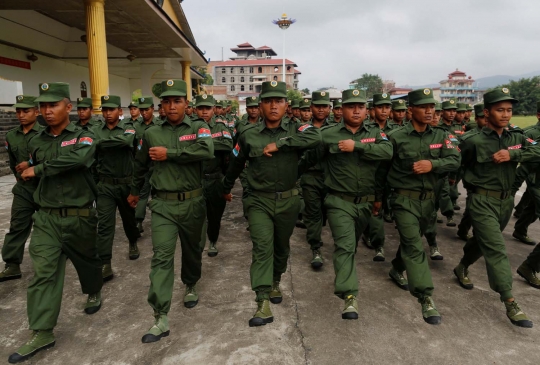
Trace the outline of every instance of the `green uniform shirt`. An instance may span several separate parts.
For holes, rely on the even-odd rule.
[[[515,173],[518,163],[530,161],[535,162],[540,160],[540,146],[533,140],[523,135],[522,131],[514,131],[504,130],[500,137],[497,132],[485,126],[481,131],[464,136],[460,145],[462,157],[462,166],[464,170],[463,180],[465,188],[470,189],[477,187],[489,190],[500,191],[506,191],[511,190],[515,177]],[[493,154],[503,149],[509,150],[511,161],[498,164],[493,161]]]
[[[220,122],[216,123],[214,116],[207,125],[210,130],[214,147],[214,158],[203,162],[204,175],[218,173],[225,174],[228,166],[229,156],[233,147],[233,141],[231,132],[225,123]],[[205,123],[203,119],[196,119]]]
[[[77,122],[72,122],[76,127],[81,128],[87,130],[91,129],[97,126],[100,126],[104,124],[102,121],[92,118],[83,126],[80,120],[76,121]]]
[[[127,123],[130,123],[134,125],[137,123],[141,123],[143,122],[143,118],[141,114],[140,116],[135,119],[130,118],[126,118],[120,121],[123,121]]]
[[[321,158],[314,163],[315,164],[310,164],[309,168],[305,171],[308,172],[319,173],[323,173],[324,171],[324,164]],[[336,123],[331,123],[327,118],[323,123],[320,128],[322,131],[322,128],[335,124]],[[307,123],[313,126],[313,119]],[[302,164],[302,160],[301,159],[300,164]]]
[[[540,122],[537,123],[537,124],[524,128],[523,131],[526,136],[536,141],[540,139]]]
[[[40,124],[36,121],[33,127],[25,135],[21,126],[11,129],[6,135],[5,147],[8,154],[10,168],[18,181],[21,177],[20,173],[16,172],[15,166],[23,162],[28,161],[30,166],[32,166],[33,162],[30,154],[29,143],[31,139],[44,129]]]
[[[69,123],[59,136],[50,135],[48,127],[31,139],[29,146],[33,162],[35,175],[40,180],[34,196],[35,201],[41,208],[87,208],[93,205],[97,194],[97,190],[90,169],[93,163],[96,146],[93,132],[77,128],[74,124]]]
[[[163,124],[163,120],[159,119],[158,117],[154,117],[150,122],[149,124],[144,123],[144,120],[141,120],[141,122],[138,122],[133,125],[136,131],[136,137],[137,141],[140,140],[143,136],[145,131],[149,128],[153,126],[159,126]]]
[[[440,128],[432,128],[428,125],[424,132],[420,133],[415,130],[412,123],[410,123],[402,127],[394,130],[388,135],[394,147],[394,154],[388,174],[387,178],[388,184],[391,188],[415,190],[415,191],[434,190],[437,182],[441,174],[457,170],[460,163],[460,155],[458,150],[451,141],[448,133]],[[433,167],[429,173],[423,174],[413,174],[413,163],[421,160],[430,160]]]
[[[210,131],[206,123],[199,121],[193,121],[186,115],[180,124],[174,126],[166,120],[162,125],[147,129],[143,137],[139,142],[138,149],[135,157],[133,181],[131,189],[131,195],[138,196],[145,180],[145,175],[153,164],[153,172],[150,180],[150,184],[154,190],[173,192],[184,192],[191,191],[201,188],[203,176],[202,161],[213,158],[214,149]],[[152,161],[148,153],[151,147],[167,147],[167,159],[163,161]]]
[[[264,121],[252,125],[242,132],[234,149],[229,169],[224,180],[224,192],[229,193],[236,179],[244,168],[246,162],[249,161],[249,167],[247,171],[247,180],[250,187],[255,191],[274,192],[283,192],[295,188],[298,177],[298,164],[302,150],[309,149],[317,146],[320,142],[320,132],[318,128],[314,128],[309,124],[295,123],[282,119],[280,126],[273,130],[267,128]],[[264,148],[271,143],[276,143],[279,150],[270,157],[263,155]]]
[[[441,120],[438,125],[438,127],[443,129],[449,133],[449,134],[457,136],[459,139],[460,136],[464,134],[461,123],[452,122],[450,125],[446,124],[441,118]]]
[[[106,122],[101,126],[93,128],[92,131],[96,138],[97,145],[96,149],[97,173],[101,176],[113,178],[121,178],[133,176],[133,151],[136,144],[135,137],[136,132],[133,124],[123,120],[110,130]]]
[[[325,175],[324,184],[332,191],[357,196],[364,196],[374,194],[376,184],[375,180],[376,172],[380,165],[380,161],[390,160],[392,156],[392,145],[384,133],[375,126],[364,124],[353,134],[343,122],[321,128],[322,143],[315,149],[306,152],[299,166],[300,173],[307,167],[312,166],[322,161],[325,168]],[[355,143],[354,152],[342,152],[338,146],[339,141],[353,139]]]

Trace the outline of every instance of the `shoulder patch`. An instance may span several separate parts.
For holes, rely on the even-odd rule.
[[[9,149],[9,145],[7,141],[5,141],[5,148],[8,149]]]
[[[142,148],[143,143],[143,139],[140,139],[139,143],[137,147],[138,150],[141,150]]]
[[[133,129],[126,129],[124,132],[124,134],[134,134],[137,132]]]
[[[380,134],[383,140],[388,140],[387,135],[383,132],[380,133]]]
[[[78,138],[74,138],[73,139],[66,141],[64,141],[61,143],[61,147],[64,147],[70,145],[74,145],[76,143],[77,139]]]
[[[198,138],[211,137],[213,136],[208,128],[200,128],[198,131],[197,136]]]
[[[79,144],[81,144],[92,145],[93,141],[93,139],[89,137],[81,137],[79,140]]]
[[[240,144],[239,146],[238,142],[232,151],[235,157],[237,157],[240,151]]]
[[[302,125],[298,128],[298,131],[302,132],[312,127],[314,127],[310,124],[307,123]]]
[[[232,139],[231,133],[227,131],[223,131],[222,134],[224,138]]]

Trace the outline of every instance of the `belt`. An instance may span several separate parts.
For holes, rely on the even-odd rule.
[[[295,188],[282,192],[273,192],[275,193],[270,192],[256,191],[254,190],[249,193],[253,193],[251,194],[274,200],[278,200],[291,198],[291,197],[299,195],[299,190]]]
[[[168,200],[173,200],[184,201],[188,199],[190,199],[204,195],[203,194],[203,190],[204,189],[200,188],[195,190],[186,192],[174,192],[158,191],[154,192],[153,196],[161,199]]]
[[[208,174],[204,174],[204,179],[209,179],[207,180],[214,179],[220,179],[224,176],[223,175],[221,172],[217,172],[217,173]]]
[[[358,196],[354,196],[341,193],[337,192],[329,192],[329,194],[340,198],[348,202],[356,204],[360,204],[368,202],[374,202],[375,200],[375,195]]]
[[[435,195],[434,191],[430,190],[419,191],[403,189],[395,189],[394,191],[398,194],[409,197],[409,198],[424,201],[422,200],[432,199],[436,196]]]
[[[110,177],[100,176],[99,179],[102,182],[108,184],[116,185],[123,184],[131,184],[132,180],[132,178],[131,176],[122,178],[112,178]]]
[[[511,192],[510,190],[506,191],[499,191],[489,190],[477,187],[473,189],[473,193],[484,196],[491,197],[502,200],[507,199],[510,195],[511,197]]]
[[[62,217],[73,216],[90,217],[91,213],[91,209],[87,208],[81,208],[83,209],[77,208],[46,208],[44,209],[40,209],[40,211],[45,212],[43,213],[58,215]]]

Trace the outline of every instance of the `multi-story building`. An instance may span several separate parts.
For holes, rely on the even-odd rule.
[[[224,61],[211,61],[208,67],[208,71],[212,76],[214,80],[214,84],[219,86],[226,85],[228,96],[235,96],[240,98],[254,95],[260,92],[262,82],[267,81],[282,81],[283,63],[283,59],[276,59],[271,57],[277,55],[273,49],[267,46],[256,48],[247,42],[230,49],[236,56]],[[296,69],[297,65],[292,61],[285,59],[285,75],[287,87],[291,89],[298,89],[299,75],[302,73]]]
[[[474,85],[474,81],[471,76],[467,76],[465,72],[457,70],[449,74],[447,79],[440,81],[440,98],[442,102],[452,99],[456,99],[458,102],[475,104],[477,97],[477,89]]]

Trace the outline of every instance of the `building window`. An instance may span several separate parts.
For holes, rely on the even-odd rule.
[[[240,90],[242,91],[246,90],[245,89],[244,85],[241,85]]]
[[[224,68],[221,69],[222,74],[225,74],[226,73],[226,69]]]
[[[278,79],[276,75],[275,77],[274,75],[273,80],[277,81]]]
[[[85,82],[83,80],[80,85],[80,89],[81,97],[87,97],[87,87]]]
[[[235,82],[235,78],[233,77],[231,77],[230,80],[231,83],[234,83]]]
[[[262,73],[263,72],[262,67],[258,67],[258,73]]]
[[[240,69],[240,73],[244,74],[242,73],[244,73],[244,69],[242,66]]]
[[[232,66],[230,69],[230,73],[233,74],[234,73],[234,69]]]
[[[243,77],[241,77],[240,80],[240,82],[243,82],[241,83],[245,82],[245,78]]]
[[[291,70],[291,66],[287,66],[287,72],[290,72]]]
[[[222,77],[222,83],[226,83],[226,78],[224,77]]]
[[[274,72],[278,72],[279,70],[280,69],[276,66],[275,68],[274,66]]]
[[[252,91],[253,91],[253,85],[249,85],[249,90]]]
[[[230,86],[230,91],[235,91],[235,86],[233,85]]]
[[[253,80],[255,79],[251,76],[249,80],[251,82],[255,81]]]
[[[296,81],[297,77],[297,74],[294,74],[294,78]]]
[[[254,73],[254,68],[252,67],[249,68],[249,73]]]

